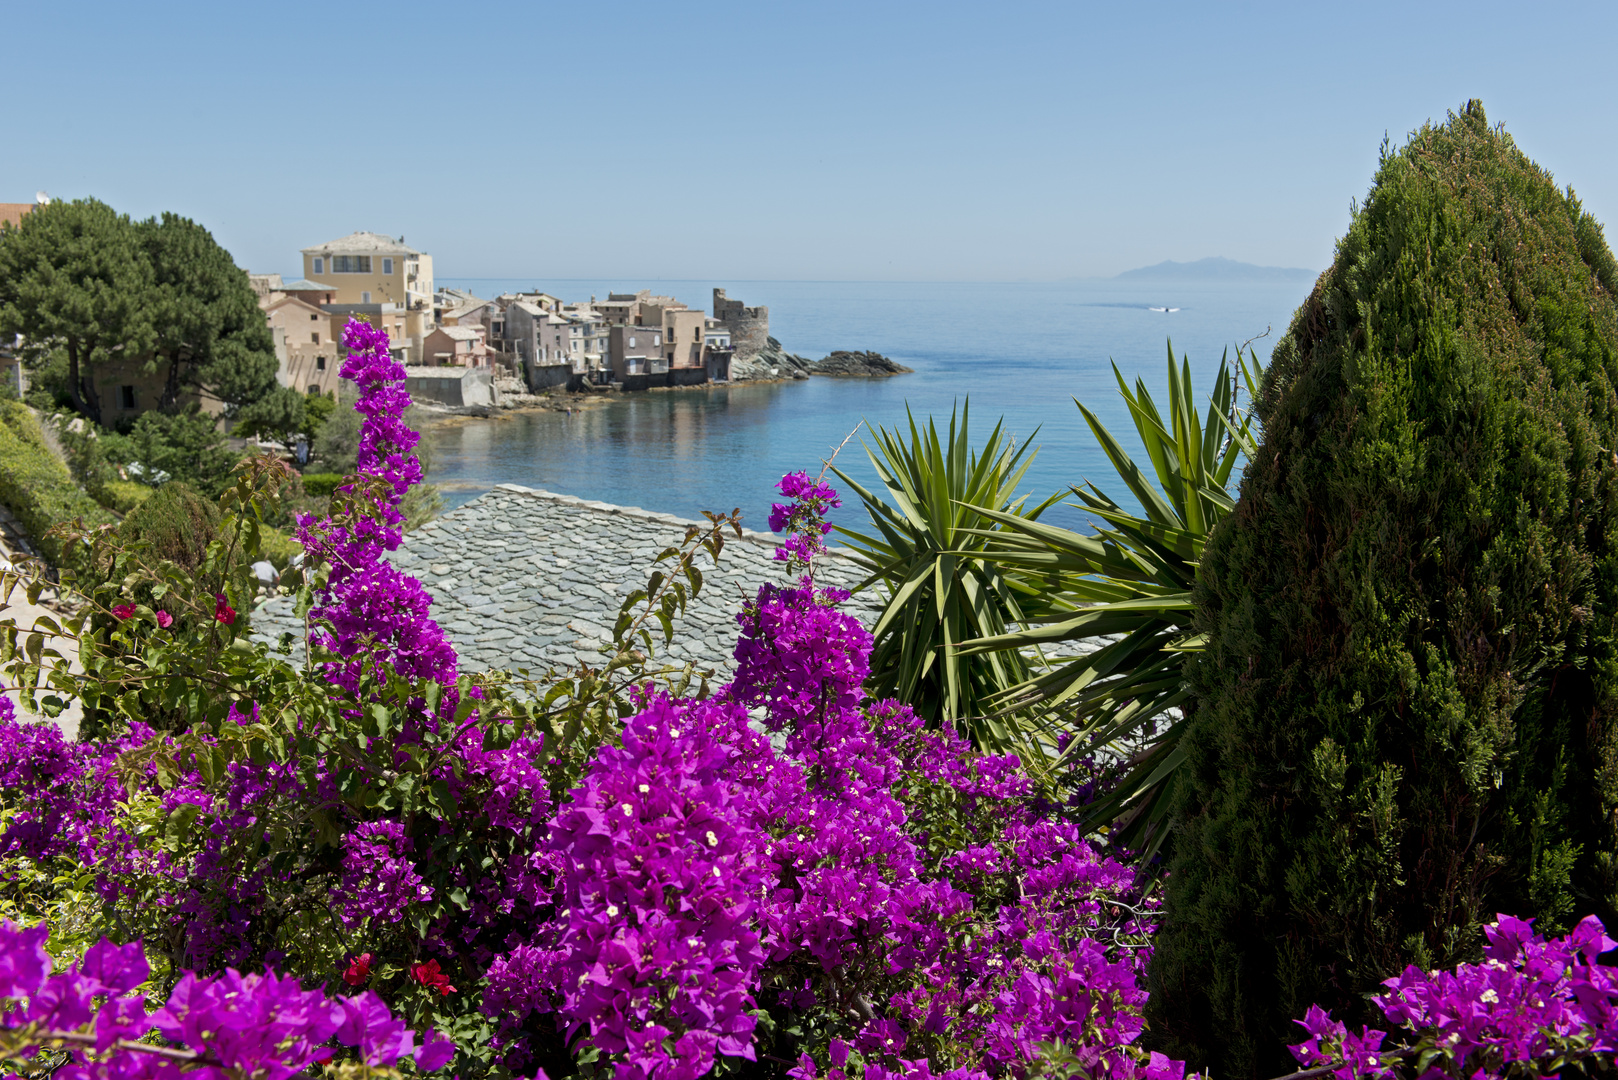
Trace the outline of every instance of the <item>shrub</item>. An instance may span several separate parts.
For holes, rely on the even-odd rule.
[[[1210,536],[1194,589],[1208,648],[1190,670],[1198,706],[1188,730],[1164,929],[1157,942],[1149,1017],[1160,1038],[1227,1078],[1285,1072],[1294,1018],[1318,1000],[1352,1024],[1373,1019],[1362,995],[1411,962],[1426,970],[1474,958],[1482,921],[1497,910],[1537,916],[1548,933],[1589,912],[1613,924],[1618,793],[1618,545],[1618,270],[1596,223],[1472,103],[1384,159],[1335,256],[1276,349],[1257,404],[1264,434],[1233,513]]]
[[[150,545],[153,556],[173,562],[193,572],[201,566],[209,544],[215,539],[220,519],[219,508],[183,483],[171,482],[158,489],[122,522],[118,530],[127,541],[143,541]]]
[[[215,418],[194,407],[170,415],[152,410],[140,415],[129,432],[127,440],[133,463],[141,469],[142,479],[152,482],[167,480],[183,481],[209,497],[217,497],[230,484],[232,471],[241,456],[227,449]]]
[[[49,449],[39,423],[27,407],[16,401],[0,401],[0,499],[16,516],[46,559],[54,565],[80,566],[86,549],[71,547],[60,538],[49,535],[51,528],[79,521],[91,527],[113,521],[112,516],[75,484],[65,464]]]
[[[118,513],[127,515],[148,500],[153,494],[155,489],[147,485],[132,481],[114,480],[104,482],[101,486],[98,501],[104,506]]]
[[[342,474],[334,473],[304,473],[301,478],[304,493],[311,496],[324,497],[329,497],[342,482],[344,478]]]
[[[973,557],[986,546],[985,535],[1003,527],[984,510],[1032,522],[1056,500],[1055,496],[1028,509],[1016,491],[1036,452],[1027,441],[1018,448],[997,423],[980,452],[970,447],[968,405],[958,419],[953,411],[945,437],[931,419],[919,427],[911,416],[908,431],[876,428],[873,446],[864,447],[881,484],[874,493],[834,467],[837,476],[860,496],[871,522],[868,533],[842,529],[871,583],[882,582],[888,601],[875,627],[870,688],[875,695],[903,700],[925,719],[967,734],[981,750],[1020,751],[1034,760],[1038,753],[1032,733],[1011,719],[992,715],[991,698],[1029,679],[1029,666],[1018,650],[963,656],[959,643],[1003,634],[1009,626],[1048,612],[1037,592],[1007,579],[998,566]]]

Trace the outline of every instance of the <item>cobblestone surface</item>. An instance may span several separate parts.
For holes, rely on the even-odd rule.
[[[683,541],[689,520],[512,485],[502,485],[409,534],[391,561],[424,584],[434,599],[432,614],[456,646],[463,671],[527,668],[536,674],[549,667],[600,661],[624,596],[645,585],[658,551]],[[673,646],[663,647],[660,630],[655,637],[660,656],[729,673],[737,632],[736,613],[762,582],[787,580],[772,556],[778,538],[745,530],[740,541],[730,532],[717,569],[706,552],[698,557],[705,587],[676,624]],[[291,631],[301,661],[302,622],[293,617],[291,600],[281,597],[262,605],[254,614],[255,635],[273,641]],[[816,577],[822,583],[849,589],[863,577],[852,561],[834,554],[817,562]],[[882,608],[876,590],[855,596],[846,608],[870,627]]]

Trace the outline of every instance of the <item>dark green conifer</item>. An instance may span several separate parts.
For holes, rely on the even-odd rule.
[[[1432,968],[1478,957],[1482,927],[1497,911],[1535,917],[1551,932],[1592,911],[1614,926],[1618,799],[1618,654],[1613,637],[1618,601],[1618,269],[1596,223],[1472,103],[1383,158],[1369,195],[1274,355],[1258,404],[1264,439],[1243,480],[1237,509],[1209,539],[1196,592],[1209,648],[1192,670],[1198,705],[1189,729],[1164,927],[1153,964],[1149,1019],[1158,1042],[1227,1080],[1287,1073],[1300,1029],[1290,1022],[1318,1001],[1352,1024],[1375,1018],[1363,994],[1410,962]]]

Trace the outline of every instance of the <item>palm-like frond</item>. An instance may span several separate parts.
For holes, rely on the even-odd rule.
[[[1027,682],[1033,676],[1026,656],[1016,648],[965,653],[958,648],[965,641],[999,638],[1010,628],[1053,613],[1037,590],[975,556],[1003,528],[998,519],[1032,524],[1057,496],[1028,509],[1016,492],[1034,455],[1029,442],[1017,447],[998,423],[980,451],[972,451],[968,438],[969,406],[952,415],[944,437],[932,419],[921,425],[909,415],[908,433],[878,428],[865,448],[880,482],[878,493],[867,489],[843,471],[833,468],[844,485],[860,497],[869,515],[871,532],[838,528],[870,575],[860,587],[883,583],[889,602],[875,627],[869,687],[874,694],[902,699],[924,717],[956,726],[982,749],[1028,751],[1027,735],[1004,717],[992,717],[986,703]]]
[[[1197,414],[1188,360],[1176,364],[1170,344],[1168,358],[1169,399],[1164,413],[1140,380],[1132,390],[1114,365],[1115,376],[1150,463],[1150,473],[1139,466],[1088,407],[1076,403],[1098,442],[1141,509],[1126,510],[1091,482],[1071,490],[1079,505],[1098,521],[1094,534],[1084,534],[1030,520],[981,503],[973,508],[994,526],[970,531],[977,558],[1025,588],[1040,588],[1047,614],[1031,615],[1014,628],[959,643],[962,656],[1025,655],[1035,647],[1069,655],[986,700],[1002,716],[1039,716],[1031,728],[1064,730],[1073,736],[1063,754],[1096,753],[1111,764],[1115,786],[1086,812],[1090,825],[1116,825],[1124,844],[1151,852],[1161,843],[1172,779],[1183,755],[1178,743],[1183,725],[1177,714],[1189,698],[1182,672],[1186,654],[1201,648],[1194,629],[1191,590],[1208,532],[1235,506],[1226,488],[1238,462],[1256,450],[1251,418],[1237,407],[1237,374],[1222,360],[1206,415]],[[1238,368],[1250,395],[1256,391],[1259,365],[1238,353]]]

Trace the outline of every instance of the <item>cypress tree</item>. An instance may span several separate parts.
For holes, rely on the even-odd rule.
[[[1618,269],[1596,223],[1472,103],[1383,157],[1370,192],[1274,355],[1258,400],[1264,441],[1243,478],[1237,510],[1209,538],[1195,593],[1208,646],[1191,671],[1197,703],[1188,729],[1163,927],[1153,964],[1149,1025],[1160,1045],[1225,1079],[1275,1075],[1296,1068],[1284,1045],[1301,1037],[1292,1021],[1317,1001],[1352,1025],[1376,1019],[1363,994],[1410,962],[1429,968],[1479,958],[1482,926],[1499,911],[1538,918],[1538,929],[1556,932],[1591,911],[1613,925],[1618,794],[1618,653],[1613,638],[1618,599]]]

